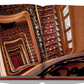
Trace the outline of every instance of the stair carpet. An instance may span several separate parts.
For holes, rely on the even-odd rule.
[[[30,33],[27,23],[22,24],[24,23],[19,24],[21,25],[17,24],[14,28],[13,26],[13,29],[17,28],[17,33],[19,33],[19,31],[22,32],[24,32],[26,35],[28,43],[29,51],[29,52],[31,56],[30,57],[31,63],[37,63],[38,61],[36,52],[34,46]],[[11,48],[17,46],[21,44],[23,45],[23,44],[20,40],[14,43],[6,44],[6,48],[8,51],[8,48],[13,49]],[[13,35],[11,31],[11,37]],[[9,30],[10,32],[10,29]],[[12,52],[11,51],[11,53],[12,53]]]
[[[56,10],[53,10],[53,6],[44,6],[46,7],[37,6],[38,13],[41,25],[43,36],[45,46],[47,55],[47,60],[48,60],[61,56],[60,53],[58,42],[57,36],[58,37],[60,34],[56,31],[59,31],[58,25],[59,26],[58,20],[56,14],[55,16]]]

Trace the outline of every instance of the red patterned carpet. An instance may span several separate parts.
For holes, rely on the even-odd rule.
[[[55,18],[57,17],[54,12],[53,10],[53,6],[46,6],[42,8],[43,7],[37,6],[39,17],[42,29],[44,41],[46,49],[47,56],[47,60],[49,60],[60,56],[60,52],[58,44],[57,36],[56,32],[57,32],[56,28],[58,25],[56,22],[57,19]]]

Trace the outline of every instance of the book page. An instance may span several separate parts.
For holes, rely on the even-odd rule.
[[[40,77],[48,79],[49,78],[65,76],[64,77],[68,76],[66,77],[74,76],[72,77],[80,76],[84,76],[83,72],[84,68],[84,45],[83,35],[84,37],[83,26],[84,28],[83,19],[84,16],[83,11],[84,7],[82,6],[59,5],[51,5],[43,6],[28,4],[18,4],[14,5],[0,5],[0,76],[26,76],[31,77],[31,76],[35,78],[35,77],[39,78]]]

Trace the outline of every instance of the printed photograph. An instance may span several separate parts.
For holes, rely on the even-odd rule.
[[[16,4],[14,5],[0,5],[0,76],[16,76],[41,77],[45,78],[54,77],[83,77],[84,75],[84,28],[84,6],[64,5],[49,5],[43,6],[31,4]]]

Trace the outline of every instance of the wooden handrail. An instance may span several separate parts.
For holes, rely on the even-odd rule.
[[[31,37],[35,48],[38,60],[38,63],[32,64],[29,66],[28,67],[34,66],[38,64],[42,61],[40,54],[40,52],[37,41],[35,36],[34,29],[32,24],[30,15],[28,11],[23,11],[16,14],[8,15],[0,15],[0,23],[8,23],[16,21],[17,22],[18,21],[23,19],[23,20],[24,22],[24,18],[25,18],[29,27]],[[7,62],[6,61],[5,54],[2,49],[3,55],[2,53],[3,56],[4,64],[6,68],[5,68],[7,72],[11,75],[14,75],[20,72],[20,71],[16,73],[12,73],[9,71],[9,67],[7,67]],[[24,70],[23,68],[22,70]],[[3,47],[2,46],[2,48],[3,48]],[[21,18],[22,18],[22,19],[21,19]]]
[[[47,61],[38,65],[26,72],[21,75],[22,76],[36,76],[42,72],[47,68],[52,65],[58,62],[62,62],[61,61],[73,58],[77,57],[84,56],[84,52],[80,52],[82,53],[77,53],[73,54],[65,55],[64,56],[53,59]]]

